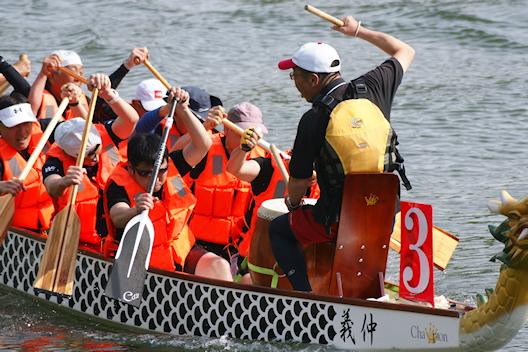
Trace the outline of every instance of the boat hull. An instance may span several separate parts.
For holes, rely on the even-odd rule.
[[[78,255],[73,295],[69,298],[61,297],[38,291],[32,287],[44,249],[44,242],[35,236],[15,229],[9,229],[4,245],[0,249],[0,284],[82,313],[116,323],[162,333],[215,337],[226,336],[230,338],[269,341],[291,341],[332,345],[344,349],[367,351],[456,349],[459,345],[459,318],[454,312],[386,303],[358,300],[342,299],[247,286],[199,278],[190,275],[149,271],[141,304],[138,308],[106,297],[104,291],[112,264],[100,257],[80,251]]]

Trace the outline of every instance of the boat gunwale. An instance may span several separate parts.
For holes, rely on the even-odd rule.
[[[295,298],[339,304],[400,311],[458,318],[461,316],[458,311],[427,307],[402,303],[395,303],[374,301],[352,298],[343,298],[328,296],[314,294],[260,286],[248,285],[220,280],[201,277],[186,273],[172,272],[155,269],[148,269],[149,273],[181,280],[222,287],[223,288],[240,290],[281,296],[285,298]],[[10,226],[7,230],[19,235],[26,236],[43,243],[47,242],[42,237],[36,233],[23,229]],[[113,264],[113,258],[109,258],[97,253],[88,250],[78,249],[78,252],[86,256]]]

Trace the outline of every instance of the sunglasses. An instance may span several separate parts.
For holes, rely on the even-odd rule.
[[[134,171],[141,177],[151,177],[153,172],[153,170],[143,170],[133,167]],[[168,172],[168,167],[164,167],[166,168],[160,168],[158,174],[158,176],[163,175]]]

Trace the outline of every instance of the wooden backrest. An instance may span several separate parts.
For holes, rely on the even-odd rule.
[[[343,297],[351,298],[376,298],[382,296],[382,281],[379,274],[384,275],[398,192],[399,180],[395,174],[354,174],[346,176],[345,180],[339,224],[329,292],[333,295],[339,295],[340,291],[337,282],[337,278],[340,274]]]

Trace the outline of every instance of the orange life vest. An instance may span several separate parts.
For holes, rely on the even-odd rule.
[[[102,150],[99,156],[98,167],[98,171],[94,181],[85,174],[82,183],[79,187],[76,202],[76,210],[81,222],[80,242],[87,244],[89,248],[93,249],[100,250],[101,238],[97,233],[96,228],[96,221],[97,217],[103,214],[97,214],[97,204],[100,194],[104,188],[107,180],[115,167],[122,159],[118,149],[114,144],[104,126],[100,124],[94,124],[101,136],[102,144]],[[76,164],[76,159],[65,153],[55,142],[49,150],[47,156],[58,158],[63,164],[64,172],[67,172],[68,168]],[[67,204],[70,192],[70,187],[57,200],[57,204],[58,210],[62,210]]]
[[[192,231],[188,227],[187,223],[196,202],[195,198],[179,174],[173,163],[169,162],[167,180],[163,186],[163,195],[161,201],[154,202],[154,208],[149,211],[149,217],[153,224],[155,235],[149,266],[153,268],[174,271],[176,263],[183,267],[186,258],[195,241]],[[146,192],[129,174],[124,162],[116,167],[109,180],[120,186],[125,188],[131,207],[135,206],[135,195]],[[116,229],[111,220],[106,189],[104,195],[105,218],[107,222],[108,234],[104,246],[104,253],[109,256],[114,254]]]
[[[251,201],[251,193],[250,184],[240,180],[227,172],[226,167],[228,159],[221,139],[222,133],[211,134],[213,143],[208,153],[205,168],[198,178],[194,180],[194,193],[197,199],[197,203],[190,223],[190,227],[197,239],[218,244],[228,244],[236,241],[243,231],[245,214]]]
[[[47,90],[45,88],[43,91],[41,104],[37,113],[37,118],[40,119],[52,117],[56,112],[58,110],[58,106],[56,98]],[[67,108],[64,113],[64,119],[68,120],[75,117],[71,108]],[[83,93],[80,99],[80,103],[88,104],[86,97]]]
[[[24,181],[25,191],[20,192],[14,199],[15,203],[15,210],[12,225],[18,227],[39,231],[45,230],[49,229],[52,216],[54,212],[54,208],[52,200],[48,194],[43,183],[42,176],[42,169],[45,159],[45,152],[47,148],[45,147]],[[4,171],[3,180],[10,180],[14,177],[18,177],[26,164],[26,160],[9,144],[4,139],[0,138],[0,158],[3,162],[4,166]],[[31,154],[41,138],[42,132],[38,123],[32,123],[32,133],[28,151]]]

